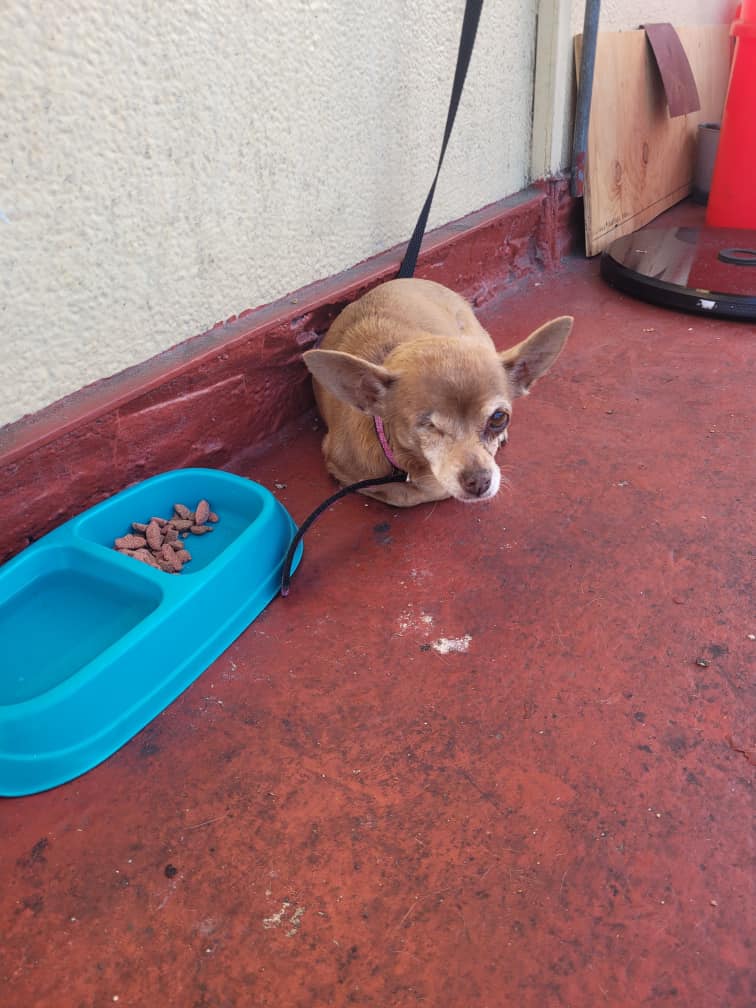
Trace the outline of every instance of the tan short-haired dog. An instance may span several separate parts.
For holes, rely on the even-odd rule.
[[[487,500],[497,494],[502,476],[493,456],[507,439],[514,398],[528,393],[530,386],[551,367],[564,345],[574,320],[567,315],[544,324],[520,344],[499,353],[464,298],[438,283],[417,279],[397,279],[378,286],[345,309],[334,322],[319,348],[304,353],[304,361],[313,375],[317,403],[328,430],[322,443],[328,470],[342,485],[385,475],[394,467],[407,473],[408,480],[362,491],[393,506],[409,506],[450,497],[467,502]]]

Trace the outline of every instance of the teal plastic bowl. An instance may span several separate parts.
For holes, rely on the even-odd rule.
[[[57,528],[0,569],[0,796],[33,794],[71,780],[106,759],[160,713],[218,657],[278,593],[283,559],[296,528],[287,511],[267,489],[249,480],[217,470],[193,468],[167,472],[122,491]],[[174,502],[192,506],[205,497],[221,519],[210,534],[189,537],[192,558],[179,575],[167,574],[113,550],[113,539],[128,532],[132,521],[146,521],[153,516],[171,517]],[[295,556],[295,566],[301,559],[301,546]]]

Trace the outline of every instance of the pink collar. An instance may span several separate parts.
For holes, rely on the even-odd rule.
[[[391,464],[394,469],[402,471],[392,451],[387,438],[383,423],[382,418],[378,416],[374,416],[374,423],[377,436],[387,461]]]

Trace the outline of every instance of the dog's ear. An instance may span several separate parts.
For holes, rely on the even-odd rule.
[[[381,415],[387,391],[396,380],[396,375],[384,368],[344,352],[318,349],[308,351],[303,354],[304,362],[314,377],[327,389],[341,400],[363,412],[373,415]]]
[[[574,319],[570,316],[563,316],[546,323],[536,330],[521,343],[498,354],[508,374],[513,396],[527,395],[531,385],[548,371],[555,361],[564,346],[573,324]]]

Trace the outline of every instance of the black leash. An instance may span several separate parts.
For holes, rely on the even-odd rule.
[[[295,552],[300,542],[314,521],[328,508],[346,495],[371,487],[407,481],[407,473],[395,469],[390,475],[378,478],[363,480],[342,488],[317,507],[299,527],[293,538],[283,562],[280,592],[284,598],[290,593],[291,568]]]
[[[438,180],[460,101],[475,41],[483,0],[466,0],[454,79],[441,149],[436,171],[431,187],[409,242],[398,273],[399,278],[413,277]],[[280,591],[284,598],[290,593],[291,568],[296,549],[307,531],[318,517],[331,506],[346,495],[371,487],[408,481],[408,474],[395,468],[390,475],[373,479],[362,480],[341,489],[316,508],[297,529],[283,562]]]
[[[429,192],[408,245],[398,273],[398,278],[407,278],[413,276],[440,172],[456,116],[464,85],[473,49],[480,16],[484,0],[466,0],[466,4],[461,33],[455,74],[440,155],[435,175]]]

